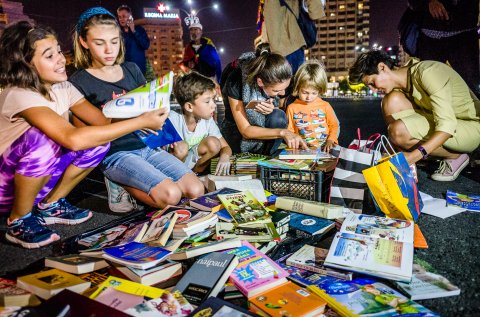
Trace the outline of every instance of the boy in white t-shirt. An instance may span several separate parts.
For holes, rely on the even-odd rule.
[[[232,154],[232,150],[222,135],[213,117],[216,109],[215,96],[216,96],[215,83],[210,79],[196,72],[192,72],[181,77],[176,81],[174,89],[174,94],[182,109],[182,115],[172,110],[168,116],[183,140],[173,144],[173,154],[178,158],[183,161],[195,172],[199,173],[204,171],[209,165],[212,158],[219,156],[219,161],[215,173],[217,175],[228,175],[230,172],[230,157]]]

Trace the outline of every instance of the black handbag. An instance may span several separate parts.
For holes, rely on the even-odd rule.
[[[413,11],[409,6],[402,16],[399,22],[397,29],[399,33],[400,41],[404,51],[411,56],[415,56],[417,48],[417,44],[420,33],[420,13]]]

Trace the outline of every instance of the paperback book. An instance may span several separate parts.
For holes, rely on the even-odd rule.
[[[142,243],[132,242],[125,245],[105,249],[103,257],[108,260],[131,267],[142,269],[147,269],[155,266],[166,259],[170,255],[171,251],[166,250],[160,247],[150,246]]]
[[[81,255],[75,254],[66,255],[55,257],[45,257],[45,266],[47,267],[56,268],[70,273],[77,274],[81,274],[90,272],[101,269],[110,265],[104,260],[99,258],[89,257]]]
[[[321,149],[292,149],[286,148],[288,149],[283,149],[279,154],[278,158],[281,159],[295,159],[314,160],[318,160],[332,159],[336,158],[332,155],[326,152],[321,151]]]
[[[40,303],[37,297],[30,292],[29,292],[24,289],[17,287],[16,282],[11,280],[0,278],[0,306],[21,306],[36,305]]]
[[[131,316],[140,317],[177,317],[188,316],[194,310],[193,306],[189,303],[179,291],[175,291],[171,293],[167,292],[159,297],[148,301],[138,305],[132,308],[127,309],[125,312]]]
[[[328,249],[325,249],[305,244],[305,245],[298,250],[286,259],[286,265],[292,266],[319,273],[330,276],[346,280],[351,280],[353,276],[352,272],[345,271],[341,271],[326,267],[324,265],[325,260],[328,253]]]
[[[275,205],[276,209],[282,209],[299,213],[322,218],[329,219],[333,219],[340,218],[344,217],[344,210],[343,206],[334,205],[326,203],[314,201],[293,197],[283,196],[277,198]]]
[[[240,240],[245,240],[251,242],[260,242],[277,241],[281,241],[280,236],[272,222],[255,224],[253,225],[236,225],[232,223],[218,222],[216,225],[216,236],[218,240],[232,238],[237,238]]]
[[[257,200],[250,191],[244,191],[239,193],[227,194],[222,194],[218,195],[218,197],[232,217],[237,224],[256,223],[263,223],[271,221],[271,217],[269,213],[265,208],[262,203]]]
[[[143,270],[131,267],[117,267],[118,270],[128,278],[133,281],[145,285],[153,285],[158,284],[176,276],[182,274],[182,266],[180,263],[168,260],[163,263],[158,264],[158,265],[148,269]]]
[[[144,285],[131,281],[114,276],[110,276],[105,281],[100,284],[95,292],[90,295],[90,298],[95,299],[105,291],[110,288],[114,288],[119,291],[131,294],[136,295],[142,296],[148,299],[151,299],[159,297],[166,293],[167,291],[155,287]]]
[[[284,270],[275,262],[256,248],[246,241],[242,241],[242,246],[225,252],[231,254],[235,254],[239,259],[239,264],[236,269],[232,272],[230,279],[234,284],[247,298],[255,295],[275,286],[285,283],[287,280],[288,273]]]
[[[480,195],[467,195],[458,193],[448,190],[447,189],[446,198],[447,206],[464,208],[468,210],[476,211],[480,211]]]
[[[204,242],[199,244],[193,243],[183,245],[178,249],[170,255],[170,259],[175,260],[183,260],[191,258],[212,252],[217,251],[225,250],[235,248],[241,246],[241,240],[238,238],[229,238],[221,240]]]
[[[198,259],[184,275],[180,280],[175,287],[176,290],[180,291],[187,300],[191,303],[198,306],[209,297],[215,296],[221,291],[233,270],[237,267],[239,261],[236,255],[222,252],[212,252]]]
[[[224,208],[218,196],[220,194],[227,194],[238,193],[239,191],[234,189],[226,188],[221,188],[221,189],[208,193],[202,196],[195,199],[191,199],[189,203],[193,207],[201,210],[208,211],[212,211],[216,212]]]
[[[192,317],[225,317],[229,316],[234,317],[246,317],[251,316],[253,317],[258,315],[252,313],[243,308],[242,308],[224,300],[220,299],[216,297],[209,297],[206,301],[202,302],[190,315]]]
[[[259,161],[258,164],[260,166],[271,168],[289,169],[302,170],[309,170],[313,163],[313,161],[311,160],[295,159],[282,159],[284,160],[272,158],[274,159],[265,160],[263,161]]]
[[[289,224],[290,230],[294,231],[295,236],[300,236],[311,237],[315,235],[319,235],[325,233],[329,231],[335,227],[335,222],[327,219],[302,214],[298,213],[292,212],[290,214],[291,219]]]

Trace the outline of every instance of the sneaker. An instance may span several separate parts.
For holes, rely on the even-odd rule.
[[[54,231],[48,228],[42,216],[33,213],[29,213],[21,218],[15,220],[10,223],[7,223],[6,239],[12,243],[19,244],[23,247],[29,249],[42,247],[60,239],[60,236]]]
[[[90,210],[76,207],[71,204],[63,198],[62,198],[57,201],[53,203],[46,207],[42,207],[42,204],[39,204],[35,207],[33,213],[41,215],[44,219],[46,224],[60,224],[73,225],[85,222],[86,221],[91,218],[93,214]]]
[[[111,211],[118,213],[124,213],[129,212],[137,208],[137,204],[135,199],[121,186],[111,181],[106,177],[104,178],[107,189],[108,195],[108,204]]]
[[[431,177],[433,180],[440,181],[451,181],[455,180],[463,169],[468,165],[469,161],[469,156],[466,154],[462,154],[456,159],[446,159],[440,162],[440,166],[439,166],[438,170],[433,173]]]

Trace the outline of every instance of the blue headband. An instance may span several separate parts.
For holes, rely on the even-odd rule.
[[[77,33],[80,35],[82,29],[87,21],[92,17],[98,15],[106,15],[111,16],[115,21],[116,17],[113,14],[104,8],[102,7],[93,7],[89,9],[88,9],[81,14],[77,23],[76,28]]]

